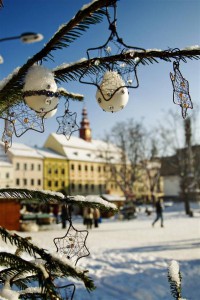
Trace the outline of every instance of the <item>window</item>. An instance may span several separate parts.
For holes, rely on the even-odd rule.
[[[49,175],[50,173],[51,175],[52,171],[49,167],[48,172]]]
[[[73,192],[75,188],[75,184],[73,182],[71,185],[71,189]]]
[[[55,181],[55,187],[58,187],[58,181]]]
[[[31,164],[31,170],[34,170],[34,164]]]
[[[27,179],[23,179],[23,185],[26,186],[27,184]]]
[[[94,171],[94,167],[92,165],[91,167],[91,171],[93,172]]]
[[[85,184],[85,189],[87,192],[88,188],[88,184]]]
[[[9,178],[10,176],[10,174],[8,173],[6,173],[6,178]]]
[[[99,189],[100,193],[102,190],[102,186],[103,185],[99,184]]]
[[[19,186],[20,184],[20,179],[18,177],[16,180],[16,185]]]
[[[65,173],[65,169],[62,169],[61,172],[64,176]]]
[[[54,173],[57,174],[58,174],[58,169],[55,169]]]
[[[52,186],[52,182],[50,181],[48,181],[48,187],[51,187]]]
[[[74,164],[71,165],[71,170],[74,170]]]
[[[81,171],[81,165],[78,165],[78,170]]]
[[[94,191],[94,184],[91,184],[91,191]]]
[[[24,166],[24,170],[27,170],[27,164],[25,162]]]
[[[88,167],[89,166],[85,165],[85,171],[88,171]]]
[[[98,166],[98,172],[101,172],[101,166]]]
[[[41,184],[41,180],[39,178],[38,181],[37,180],[39,187]]]
[[[20,168],[20,164],[18,163],[16,163],[16,170],[19,170]]]
[[[82,191],[82,184],[79,184],[78,189],[79,187],[79,191]]]
[[[31,179],[31,184],[33,187],[34,183],[34,179]]]
[[[38,171],[42,170],[41,169],[41,164],[38,164]]]
[[[65,187],[65,181],[62,181],[62,187]]]

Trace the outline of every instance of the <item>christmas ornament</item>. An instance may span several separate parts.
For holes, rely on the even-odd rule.
[[[127,88],[125,85],[125,83],[119,74],[115,71],[107,71],[104,75],[102,81],[100,85],[100,88],[97,89],[96,98],[99,105],[104,111],[111,112],[116,112],[122,109],[127,105],[129,97],[129,93]]]
[[[5,125],[3,134],[2,138],[2,142],[4,142],[5,153],[6,153],[8,149],[12,146],[12,138],[14,130],[14,128],[13,123],[7,120],[5,120]]]
[[[113,19],[112,21],[107,7],[106,10],[106,15],[109,25],[109,29],[111,32],[105,44],[101,46],[93,48],[89,48],[87,51],[88,62],[88,66],[83,74],[80,76],[79,81],[82,83],[94,85],[97,87],[96,98],[99,105],[105,111],[112,112],[116,112],[124,108],[127,104],[129,96],[128,88],[137,88],[139,85],[137,74],[137,67],[140,62],[139,58],[134,56],[137,49],[141,52],[146,50],[141,48],[126,45],[117,33],[116,3],[113,3]],[[118,55],[119,59],[118,61],[110,59],[112,55]],[[126,60],[126,54],[133,59]],[[121,55],[122,53],[124,57],[122,60]],[[94,52],[94,56],[90,54]],[[106,57],[110,58],[107,61]],[[88,79],[85,79],[86,75]],[[88,80],[89,77],[92,80]]]
[[[4,124],[12,124],[13,130],[17,138],[18,137],[19,137],[29,130],[33,130],[42,133],[44,132],[44,118],[39,116],[35,111],[31,109],[23,102],[20,102],[12,107],[6,108],[1,117],[3,119],[9,122]],[[5,125],[5,131],[8,132],[8,131]]]
[[[67,232],[65,236],[58,238],[54,238],[54,243],[56,247],[58,252],[65,255],[68,259],[72,260],[75,264],[75,266],[80,258],[88,256],[90,253],[88,249],[85,244],[88,235],[88,231],[86,230],[76,230],[73,226],[71,221]]]
[[[59,296],[64,298],[61,299],[71,300],[73,299],[75,292],[75,284],[69,284],[61,286],[58,286],[56,283],[55,285],[55,289]],[[59,281],[61,281],[60,279]]]
[[[25,82],[23,90],[23,96],[26,103],[30,108],[37,112],[40,116],[44,116],[46,118],[52,117],[56,112],[59,99],[59,94],[57,91],[57,86],[54,77],[53,73],[49,70],[39,65],[33,65],[29,70],[25,77]]]
[[[65,107],[65,111],[63,116],[60,116],[56,118],[57,122],[59,123],[59,127],[57,131],[57,134],[62,134],[69,140],[72,133],[78,130],[79,128],[79,127],[76,123],[76,121],[77,113],[71,113],[69,110],[69,102],[70,101],[66,100]]]
[[[187,80],[183,77],[179,69],[179,60],[177,60],[177,61],[173,63],[174,74],[173,75],[170,71],[170,76],[173,87],[173,102],[176,104],[180,105],[180,106],[182,110],[182,117],[185,119],[187,115],[187,110],[188,108],[192,109],[194,107],[193,106],[189,92],[189,84]]]

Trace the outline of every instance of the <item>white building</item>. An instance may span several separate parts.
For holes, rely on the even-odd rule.
[[[33,148],[27,146],[23,144],[17,143],[13,143],[11,148],[8,149],[7,155],[11,162],[12,162],[13,168],[13,176],[14,180],[13,185],[12,187],[28,189],[43,189],[43,156],[37,152],[37,150]]]
[[[0,188],[5,188],[12,187],[13,185],[14,178],[13,175],[13,166],[11,162],[5,152],[4,144],[1,141],[0,143]]]

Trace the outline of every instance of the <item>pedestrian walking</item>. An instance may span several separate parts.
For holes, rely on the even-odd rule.
[[[96,229],[99,225],[100,217],[100,212],[98,208],[95,208],[94,211],[93,215],[94,219],[94,225]]]
[[[92,228],[94,215],[93,214],[94,211],[93,208],[91,208],[85,207],[83,213],[83,222],[85,226],[86,224],[87,229],[91,229]]]
[[[61,209],[61,213],[62,227],[63,229],[66,228],[67,213],[67,210],[66,205],[62,205]]]
[[[155,206],[156,210],[156,217],[152,224],[153,227],[155,223],[160,219],[161,221],[161,227],[164,227],[163,212],[164,207],[163,205],[163,201],[162,199],[158,199],[156,202]]]

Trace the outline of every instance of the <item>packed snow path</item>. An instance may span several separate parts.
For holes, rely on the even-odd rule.
[[[93,228],[89,233],[87,244],[91,254],[89,257],[80,259],[78,266],[88,269],[90,275],[94,280],[97,288],[94,292],[88,293],[80,282],[76,282],[76,292],[73,300],[168,300],[172,299],[167,278],[167,273],[168,263],[173,259],[178,260],[183,278],[182,283],[183,290],[182,297],[191,300],[200,300],[200,288],[199,284],[200,272],[200,208],[197,204],[193,218],[187,217],[184,212],[182,205],[174,205],[165,209],[164,216],[164,228],[160,228],[159,220],[153,228],[151,224],[156,215],[146,216],[143,211],[139,212],[137,219],[126,221],[120,221],[115,219],[105,220],[100,224],[99,228]],[[43,228],[43,231],[32,233],[20,233],[24,236],[31,235],[34,242],[44,248],[54,252],[55,248],[52,240],[56,237],[60,237],[64,235],[66,231],[61,228],[61,224],[57,224],[50,231],[50,227]],[[80,218],[74,220],[74,226],[78,229],[85,229]]]

